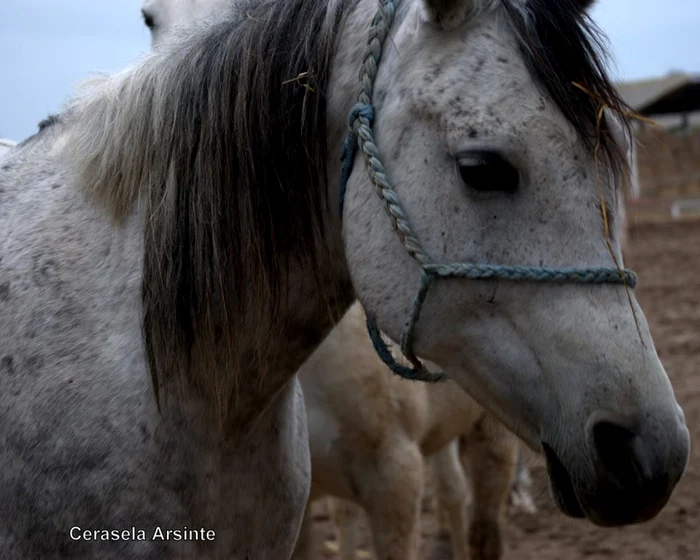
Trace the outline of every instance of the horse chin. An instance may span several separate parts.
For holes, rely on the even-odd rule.
[[[565,514],[574,518],[585,518],[586,516],[577,496],[572,479],[567,470],[552,448],[544,442],[542,442],[542,448],[545,454],[547,469],[549,476],[550,490],[557,507]]]

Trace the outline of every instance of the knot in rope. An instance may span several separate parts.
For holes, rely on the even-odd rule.
[[[344,208],[344,202],[347,185],[352,168],[357,148],[357,135],[355,128],[359,126],[359,119],[366,119],[368,127],[372,125],[374,120],[374,106],[359,102],[354,105],[349,114],[348,121],[349,131],[342,147],[341,158],[342,165],[341,170],[339,201],[339,208],[340,216],[342,219]]]
[[[349,114],[348,121],[348,125],[351,131],[353,131],[357,120],[362,117],[367,120],[370,127],[373,123],[375,113],[373,105],[359,102],[354,105]]]

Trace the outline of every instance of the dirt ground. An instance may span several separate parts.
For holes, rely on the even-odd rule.
[[[678,399],[684,410],[692,441],[691,457],[687,472],[663,512],[650,522],[621,529],[599,529],[587,522],[566,518],[555,509],[549,497],[544,465],[535,454],[527,454],[534,482],[533,493],[539,511],[535,516],[517,511],[509,515],[505,541],[505,560],[575,560],[579,559],[652,560],[673,560],[700,559],[700,371],[700,221],[659,224],[633,225],[630,231],[630,245],[626,252],[626,265],[639,273],[640,279],[637,294],[649,322],[659,355],[671,379]],[[334,559],[334,534],[323,504],[318,503],[315,510],[315,531],[319,559]],[[428,495],[424,505],[422,550],[424,558],[431,558],[436,549],[436,520]],[[369,539],[365,528],[358,558],[367,558]]]

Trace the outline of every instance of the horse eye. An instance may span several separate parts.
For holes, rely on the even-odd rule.
[[[145,25],[152,31],[155,27],[155,21],[153,15],[152,15],[144,10],[142,10],[142,14]]]
[[[457,159],[462,180],[468,187],[480,193],[493,192],[513,193],[517,190],[519,182],[519,172],[497,152],[471,152],[459,155]]]

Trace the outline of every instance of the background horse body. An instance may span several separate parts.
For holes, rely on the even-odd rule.
[[[382,560],[394,558],[417,559],[420,533],[419,526],[424,484],[423,459],[444,451],[438,459],[438,490],[449,513],[455,558],[494,559],[500,557],[501,525],[518,458],[517,440],[470,397],[451,381],[435,385],[409,383],[392,374],[375,354],[365,326],[365,316],[359,304],[355,304],[299,372],[307,409],[312,467],[311,501],[327,494],[360,504],[369,516],[378,558]],[[465,437],[473,499],[470,526],[471,557],[467,551],[467,493],[454,452],[446,447],[462,433]],[[314,558],[311,542],[311,520],[308,508],[300,539],[299,558]],[[341,558],[352,558],[356,543],[347,538],[341,538]],[[341,524],[341,536],[352,532]]]
[[[619,139],[605,120],[598,159],[594,151],[598,102],[570,85],[579,81],[610,107],[620,107],[591,43],[583,1],[409,0],[383,3],[364,54],[375,1],[244,1],[234,3],[229,16],[153,53],[132,69],[91,83],[60,118],[3,160],[0,174],[0,376],[0,545],[9,557],[65,556],[140,557],[163,555],[286,558],[292,553],[311,484],[304,402],[295,374],[357,295],[376,325],[398,341],[422,271],[406,251],[358,158],[348,180],[342,219],[336,207],[342,168],[338,158],[358,88],[357,72],[364,62],[365,88],[377,114],[374,131],[385,167],[420,241],[441,261],[611,268],[614,263],[601,226],[600,195],[615,209]],[[554,497],[562,511],[608,526],[650,519],[664,506],[683,471],[688,457],[688,431],[636,300],[620,286],[550,285],[503,281],[440,280],[427,297],[414,336],[415,352],[445,368],[456,382],[548,460]],[[216,540],[153,540],[154,529],[216,530]],[[144,540],[129,540],[103,532],[132,527],[144,531]],[[392,18],[391,35],[377,69],[379,48]],[[621,260],[615,237],[610,250]]]
[[[16,146],[16,143],[13,141],[4,139],[0,139],[0,156],[1,156],[7,152],[12,148]]]

